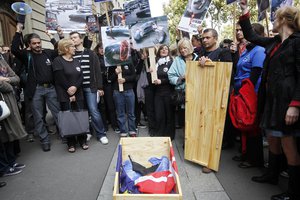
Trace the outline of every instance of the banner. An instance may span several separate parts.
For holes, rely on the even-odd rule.
[[[286,6],[292,6],[293,2],[293,0],[272,0],[271,9],[271,22],[275,21],[274,20],[276,11],[281,7]]]
[[[258,12],[258,21],[261,21],[266,18],[266,11],[269,7],[270,5],[269,0],[257,0]]]
[[[179,29],[183,31],[189,32],[195,34],[197,34],[197,27],[202,24],[202,21],[206,14],[208,9],[211,2],[211,0],[189,0],[185,11],[178,26]]]

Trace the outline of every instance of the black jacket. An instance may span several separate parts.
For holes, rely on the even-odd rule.
[[[122,76],[125,80],[124,84],[123,85],[124,91],[128,90],[133,89],[136,82],[136,74],[135,69],[133,65],[127,64],[129,65],[121,65],[122,72]],[[114,90],[119,90],[118,77],[119,76],[115,73],[115,69],[118,67],[116,66],[114,67],[109,67],[109,78],[112,82]]]
[[[23,48],[21,51],[20,47],[22,43],[22,34],[17,32],[16,32],[13,38],[11,49],[13,54],[23,63],[23,66],[27,75],[27,79],[26,84],[24,91],[27,96],[31,99],[34,95],[37,84],[35,76],[35,68],[33,58],[31,55],[32,60],[28,58],[30,54],[34,53]],[[54,50],[48,49],[43,49],[42,52],[44,54],[49,58],[51,62],[55,59],[54,58],[58,56],[58,52]]]
[[[256,35],[252,28],[249,19],[245,19],[240,21],[240,22],[245,38],[252,43],[265,47],[266,51],[266,58],[264,62],[263,76],[259,92],[259,100],[258,102],[259,106],[264,105],[264,107],[259,107],[259,112],[262,112],[261,121],[261,126],[266,129],[278,130],[284,132],[292,130],[300,130],[300,122],[299,120],[294,124],[290,126],[285,125],[285,118],[288,107],[292,101],[300,101],[300,33],[296,32],[284,41],[272,57],[271,53],[275,46],[281,43],[281,39],[278,35],[273,38],[267,38]]]
[[[94,51],[85,48],[84,50],[86,53],[87,51],[89,55],[90,73],[90,88],[92,92],[96,92],[98,90],[102,90],[103,88],[103,83],[102,79],[101,68],[99,59],[97,55]]]

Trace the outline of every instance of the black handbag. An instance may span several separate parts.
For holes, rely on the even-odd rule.
[[[172,93],[171,98],[171,103],[174,105],[178,106],[184,104],[185,104],[185,90],[181,89],[180,90],[176,90]]]
[[[62,137],[68,136],[72,136],[87,133],[89,132],[89,118],[88,111],[86,110],[72,110],[72,109],[68,111],[60,111],[58,114],[58,125],[59,131]]]

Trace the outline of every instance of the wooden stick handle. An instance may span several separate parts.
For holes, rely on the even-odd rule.
[[[155,57],[154,48],[152,47],[148,49],[149,51],[150,65],[151,67],[155,67],[156,66]],[[152,70],[151,75],[151,77],[152,82],[153,84],[156,79],[157,81],[157,72],[156,69]]]
[[[119,91],[121,92],[125,91],[124,90],[123,84],[119,83]],[[118,75],[118,79],[122,79],[123,77],[122,78],[122,73],[119,73]],[[121,66],[117,66],[118,69],[121,69]]]

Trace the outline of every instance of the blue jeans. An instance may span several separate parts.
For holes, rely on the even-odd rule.
[[[121,92],[114,90],[114,91],[113,95],[117,112],[117,117],[118,123],[120,130],[121,133],[127,133],[129,129],[129,133],[133,132],[136,133],[135,116],[134,112],[135,108],[135,98],[134,93],[132,89]],[[128,128],[127,130],[126,121],[126,111],[127,113],[128,124]]]
[[[52,86],[48,88],[46,88],[42,86],[37,86],[36,89],[35,93],[32,100],[32,109],[36,133],[39,135],[41,143],[46,144],[50,143],[50,140],[48,132],[46,128],[44,117],[45,113],[44,107],[45,109],[45,103],[46,103],[51,112],[55,122],[57,125],[57,115],[60,109],[60,106],[57,100],[57,95],[54,86]]]
[[[97,138],[99,139],[104,136],[106,136],[104,127],[102,119],[100,112],[98,108],[97,101],[97,92],[91,92],[91,89],[89,88],[84,88],[83,91],[85,98],[89,114],[90,114],[92,122],[92,125],[96,133]]]

